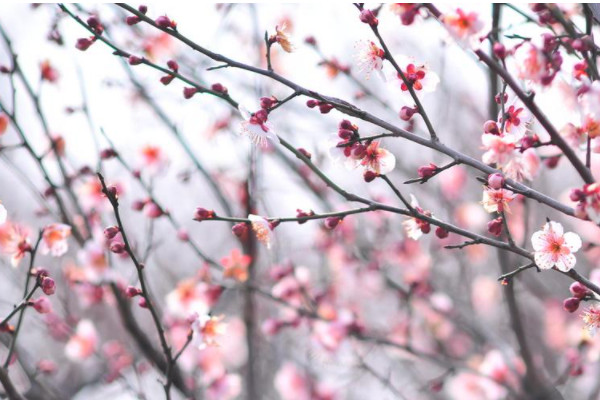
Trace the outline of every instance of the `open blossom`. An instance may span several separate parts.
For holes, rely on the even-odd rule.
[[[166,302],[169,313],[175,317],[182,318],[186,318],[194,314],[203,315],[207,313],[220,297],[222,290],[220,286],[212,285],[192,278],[186,279],[178,283],[175,289],[166,295]]]
[[[376,141],[372,141],[367,147],[361,162],[361,165],[365,167],[369,171],[375,172],[377,174],[384,175],[390,172],[394,169],[396,161],[395,156],[387,150],[379,147],[380,142]]]
[[[413,89],[417,96],[421,97],[423,95],[434,91],[440,81],[438,75],[429,69],[428,65],[418,63],[411,58],[402,55],[394,57],[404,76]],[[396,82],[400,81],[400,87],[403,93],[408,94],[409,90],[407,84],[402,79],[401,75],[397,74],[392,81]]]
[[[592,336],[594,335],[600,325],[600,308],[596,307],[590,307],[584,311],[582,315],[582,319],[584,323],[586,328]]]
[[[276,35],[273,36],[273,40],[281,46],[283,50],[289,53],[293,52],[294,47],[291,41],[288,33],[286,32],[287,28],[285,23],[280,26],[276,26]]]
[[[14,267],[18,266],[20,261],[31,248],[29,236],[30,234],[29,230],[25,227],[9,221],[8,221],[0,225],[0,250],[2,253],[11,255],[11,263]]]
[[[536,265],[541,269],[550,269],[555,267],[561,271],[566,272],[573,268],[576,262],[576,257],[572,254],[581,248],[582,244],[580,237],[576,234],[572,232],[565,233],[561,224],[557,222],[550,221],[545,224],[542,230],[535,232],[532,236],[532,245],[535,252],[534,256]]]
[[[98,335],[92,321],[85,319],[79,322],[75,330],[75,334],[71,336],[65,347],[65,353],[68,358],[74,361],[81,361],[87,358],[93,354],[98,344]]]
[[[502,110],[500,110],[498,118],[498,123],[500,127],[504,123],[504,133],[514,135],[515,139],[518,140],[524,136],[529,126],[533,120],[533,116],[525,106],[519,101],[516,100],[510,105],[505,106],[504,114],[502,114]]]
[[[513,192],[507,189],[496,189],[485,187],[483,193],[483,198],[482,203],[484,208],[488,213],[499,212],[510,212],[509,208],[508,203],[513,200],[516,196]]]
[[[477,34],[482,30],[484,26],[483,22],[479,19],[479,15],[475,12],[466,12],[459,8],[458,8],[453,12],[446,13],[440,18],[452,36],[458,40],[465,42],[474,42],[478,40]]]
[[[50,254],[55,257],[59,257],[66,253],[68,249],[68,244],[67,240],[71,233],[71,227],[67,225],[58,223],[48,225],[44,228],[40,245],[40,251],[44,254]]]
[[[503,165],[508,162],[513,153],[516,148],[516,141],[514,135],[508,135],[502,136],[491,134],[482,134],[482,141],[483,147],[486,151],[482,156],[482,161],[487,164],[494,164]]]
[[[413,217],[411,217],[402,223],[407,235],[410,239],[417,240],[424,234],[430,233],[431,227],[428,221]],[[427,216],[431,217],[432,215],[430,211],[425,211],[420,207],[418,202],[414,195],[411,194],[411,206],[418,212]]]
[[[241,123],[241,133],[249,137],[252,142],[257,145],[264,146],[266,145],[267,139],[274,143],[278,143],[280,141],[268,120],[268,115],[266,111],[262,109],[254,113],[251,113],[240,105],[239,110],[244,119]]]
[[[581,127],[581,131],[587,133],[592,138],[600,137],[600,83],[594,82],[589,86],[588,86],[586,91],[580,95],[578,99],[580,107],[582,124]]]
[[[139,153],[142,169],[148,171],[151,175],[155,175],[163,171],[169,164],[169,160],[167,156],[164,152],[159,146],[151,145],[145,145],[140,149]]]
[[[264,218],[260,216],[251,214],[247,217],[250,220],[252,229],[258,240],[262,243],[268,248],[272,246],[273,235],[271,227],[268,221]]]
[[[380,48],[372,41],[359,41],[356,46],[356,54],[355,58],[358,69],[362,74],[363,72],[368,80],[372,71],[381,71],[383,68],[383,62],[385,54],[384,50]]]
[[[207,314],[200,316],[196,315],[196,317],[192,323],[193,338],[192,343],[201,349],[210,346],[218,346],[218,338],[225,334],[226,329],[226,325],[223,321],[224,317],[223,315],[217,316],[213,316]]]
[[[248,278],[248,268],[252,260],[251,256],[243,254],[237,249],[233,249],[228,257],[225,257],[220,261],[224,268],[223,276],[226,278],[232,278],[239,282],[245,282]]]
[[[540,45],[536,45],[530,41],[526,41],[517,47],[514,53],[515,64],[517,71],[517,76],[522,79],[527,80],[544,85],[550,84],[560,68],[562,61],[562,57],[558,51],[552,52],[551,56],[547,55],[543,50],[544,44]]]
[[[482,134],[482,141],[485,152],[482,156],[482,161],[487,164],[496,164],[496,168],[502,169],[506,177],[520,181],[525,179],[530,180],[534,178],[539,169],[541,161],[534,148],[528,148],[522,152],[517,146],[517,141],[514,135],[510,134],[506,134],[503,136],[491,134]]]

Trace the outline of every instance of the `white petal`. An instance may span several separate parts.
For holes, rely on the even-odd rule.
[[[545,270],[550,269],[554,266],[554,261],[553,263],[552,258],[548,253],[542,252],[536,252],[534,256],[535,262],[537,266],[541,269]]]
[[[579,250],[582,246],[582,242],[579,236],[575,233],[571,232],[568,232],[564,234],[565,246],[567,246],[571,252],[575,252]]]
[[[379,162],[380,164],[380,169],[379,173],[383,175],[384,175],[392,171],[395,167],[396,163],[396,159],[394,155],[390,152],[384,149],[382,149],[384,153],[379,157],[381,157]]]
[[[545,225],[544,229],[547,230],[552,230],[556,236],[562,236],[564,232],[563,226],[559,223],[554,221],[551,221]]]
[[[531,240],[533,248],[536,251],[542,251],[546,245],[547,243],[547,235],[545,231],[536,231],[532,236]]]
[[[575,256],[572,254],[567,254],[569,255],[564,255],[560,256],[556,263],[556,266],[560,271],[567,272],[575,266],[576,260]]]

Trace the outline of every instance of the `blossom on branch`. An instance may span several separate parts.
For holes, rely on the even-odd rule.
[[[535,232],[532,236],[531,241],[535,252],[534,256],[536,265],[541,269],[550,269],[554,267],[561,271],[566,272],[573,268],[576,262],[576,259],[573,253],[578,251],[582,245],[580,237],[576,234],[572,232],[564,233],[563,226],[557,222],[549,221],[544,226],[542,230]]]
[[[279,141],[278,137],[270,123],[268,121],[268,112],[262,109],[254,113],[249,112],[248,110],[241,106],[240,105],[239,110],[244,119],[241,123],[241,132],[243,135],[248,136],[254,145],[266,146],[268,140],[274,143],[278,143]]]

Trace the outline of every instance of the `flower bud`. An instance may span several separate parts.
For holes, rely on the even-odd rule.
[[[267,318],[263,323],[261,327],[262,332],[266,335],[268,336],[272,336],[276,334],[280,331],[283,326],[283,323],[279,320],[272,318]]]
[[[141,297],[138,302],[138,305],[142,308],[148,308],[148,305],[146,299],[143,297]]]
[[[160,82],[164,85],[168,85],[172,82],[175,77],[174,75],[165,75],[160,78]]]
[[[487,182],[489,187],[493,189],[500,189],[504,186],[505,180],[502,174],[496,173],[488,175],[488,180]]]
[[[315,215],[314,211],[311,210],[307,212],[303,211],[304,210],[297,209],[297,212],[296,217],[298,218],[302,218],[311,216]],[[298,221],[298,224],[303,224],[307,222],[307,220],[302,220]]]
[[[586,197],[586,195],[584,191],[576,188],[571,190],[569,195],[570,199],[574,202],[577,202],[584,201]]]
[[[508,94],[506,93],[503,94],[500,93],[496,94],[496,95],[494,99],[497,104],[502,104],[503,102],[505,105],[508,100]]]
[[[131,206],[134,211],[141,211],[145,206],[147,202],[146,200],[134,200]]]
[[[503,60],[506,56],[506,50],[505,46],[501,43],[500,42],[496,42],[493,46],[493,52],[496,57],[501,60]]]
[[[219,93],[223,94],[227,94],[228,92],[227,88],[221,84],[220,83],[216,83],[211,86],[211,88],[212,90]]]
[[[487,120],[483,125],[484,133],[496,135],[500,135],[500,131],[496,121],[491,120]]]
[[[572,295],[577,298],[581,299],[586,296],[589,292],[587,288],[582,284],[579,282],[575,282],[570,285],[569,289]]]
[[[500,236],[502,232],[503,228],[503,224],[502,217],[498,217],[498,218],[492,220],[488,222],[487,226],[488,232],[494,235],[495,236]]]
[[[183,89],[183,95],[185,99],[189,99],[193,97],[198,91],[198,89],[194,87],[187,87]]]
[[[246,236],[248,232],[248,226],[247,224],[242,222],[242,223],[235,224],[232,228],[232,233],[236,236],[240,238],[242,238]]]
[[[153,202],[149,202],[144,208],[144,214],[149,218],[153,219],[158,218],[165,214],[161,208],[155,203]]]
[[[438,168],[435,164],[431,163],[430,164],[426,166],[422,166],[418,168],[417,172],[420,178],[426,179],[430,178],[435,175]]]
[[[146,5],[141,5],[138,7],[138,11],[143,14],[145,15],[146,14],[148,9]]]
[[[298,152],[305,156],[306,158],[311,159],[312,156],[310,152],[303,148],[297,148]]]
[[[110,251],[116,254],[121,254],[125,252],[125,247],[124,243],[120,242],[112,242],[110,246]]]
[[[560,160],[560,155],[557,156],[549,157],[545,159],[543,161],[547,168],[551,169],[556,168],[557,165]]]
[[[115,157],[118,155],[116,151],[114,149],[110,148],[106,149],[105,149],[100,152],[100,158],[103,160],[107,160]]]
[[[263,109],[268,109],[272,107],[278,102],[276,98],[274,97],[262,97],[260,100],[260,107]]]
[[[575,312],[579,307],[580,301],[580,299],[575,297],[571,297],[566,299],[563,301],[563,309],[571,313]]]
[[[138,16],[131,15],[133,16],[127,16],[125,21],[127,25],[132,26],[142,21],[141,20]]]
[[[399,117],[404,121],[409,121],[417,111],[416,107],[412,108],[411,107],[403,106],[400,111],[399,113]]]
[[[82,51],[86,51],[93,43],[93,41],[87,38],[79,38],[76,42],[76,43],[75,47],[79,50]]]
[[[91,15],[87,20],[87,25],[94,29],[98,28],[100,26],[100,22],[97,16],[93,15]]]
[[[329,217],[325,219],[325,221],[324,225],[326,229],[332,230],[336,228],[342,220],[342,218],[340,217]]]
[[[366,9],[362,10],[359,17],[361,22],[368,24],[374,27],[378,25],[378,20],[374,13],[370,10]]]
[[[177,231],[177,237],[180,241],[187,242],[191,239],[190,238],[189,233],[184,229],[182,228]]]
[[[41,314],[46,314],[52,311],[51,303],[47,297],[41,297],[35,300],[34,300],[30,303],[37,312]]]
[[[331,105],[327,103],[320,103],[318,107],[319,107],[319,109],[322,114],[326,114],[328,113],[334,108],[333,105]]]
[[[437,227],[435,231],[435,235],[440,239],[444,239],[448,237],[449,236],[449,232],[443,228],[441,227]]]
[[[176,72],[178,72],[179,67],[177,62],[174,60],[170,60],[168,61],[167,62],[167,67],[173,71]]]
[[[127,297],[132,298],[142,294],[142,290],[138,288],[130,285],[126,288],[125,293]]]
[[[51,295],[55,293],[55,281],[51,278],[47,276],[43,276],[41,280],[40,285],[43,292],[47,295]]]
[[[194,220],[199,221],[200,221],[213,218],[216,214],[213,210],[209,210],[200,207],[196,209],[194,216]]]
[[[130,55],[128,59],[128,63],[133,66],[141,64],[143,62],[143,58],[133,55]]]
[[[309,45],[314,46],[316,46],[317,42],[314,36],[309,36],[305,38],[304,42]]]
[[[156,25],[161,28],[165,29],[169,28],[173,28],[175,26],[173,22],[166,16],[159,16],[155,21]]]
[[[371,182],[379,176],[376,172],[370,170],[368,170],[363,173],[363,178],[367,183]]]
[[[313,99],[309,99],[306,104],[308,108],[313,108],[317,106],[318,106],[319,102]]]
[[[105,228],[103,232],[105,237],[110,240],[111,239],[112,239],[118,234],[120,230],[118,226],[112,226]]]

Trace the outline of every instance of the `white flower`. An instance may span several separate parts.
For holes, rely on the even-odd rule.
[[[550,221],[544,225],[543,230],[535,232],[532,236],[531,241],[535,252],[534,257],[536,265],[541,269],[550,269],[555,267],[561,271],[566,272],[573,268],[576,262],[576,257],[572,254],[581,248],[582,242],[579,236],[572,232],[565,233],[561,224],[556,222]]]
[[[272,229],[268,221],[264,218],[260,216],[251,214],[247,216],[251,222],[251,226],[256,238],[268,248],[271,248],[273,237]]]
[[[250,113],[248,110],[241,106],[240,105],[239,110],[244,119],[241,123],[241,133],[249,137],[254,144],[262,146],[266,145],[266,141],[268,140],[278,144],[279,140],[274,130],[268,120],[268,115],[266,111],[262,109],[254,113]]]
[[[381,71],[383,68],[383,63],[385,52],[372,41],[361,41],[357,42],[356,47],[357,51],[355,57],[356,62],[359,72],[364,74],[367,80],[373,71]],[[381,76],[385,79],[381,73]]]

